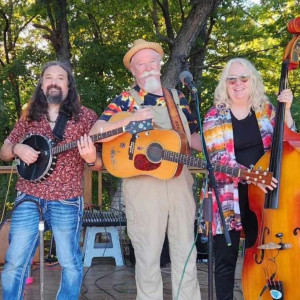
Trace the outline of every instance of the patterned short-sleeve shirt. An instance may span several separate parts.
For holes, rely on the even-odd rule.
[[[52,174],[43,181],[35,183],[24,179],[20,177],[17,182],[16,187],[17,190],[45,200],[59,200],[68,199],[83,195],[83,178],[84,160],[82,159],[76,146],[75,148],[61,153],[57,155],[56,165]],[[59,142],[57,146],[78,140],[82,135],[87,134],[92,126],[98,118],[97,114],[93,111],[81,105],[79,116],[79,121],[69,120],[65,129],[63,141]],[[14,128],[7,139],[12,143],[19,143],[29,134],[41,135],[53,141],[54,138],[51,127],[45,117],[38,121],[29,122],[22,118],[15,124]]]
[[[102,114],[99,119],[103,120],[108,121],[112,115],[122,111],[134,111],[140,108],[140,107],[133,98],[129,91],[124,91],[111,102],[107,107]],[[135,85],[135,90],[137,91],[139,96],[143,101],[143,105],[148,106],[146,105],[153,106],[166,106],[166,102],[163,96],[160,96],[149,93]],[[196,122],[195,118],[192,113],[187,100],[182,92],[178,91],[177,90],[180,103],[180,107],[185,115],[189,124],[190,129],[191,133],[197,132],[198,128],[197,122]]]

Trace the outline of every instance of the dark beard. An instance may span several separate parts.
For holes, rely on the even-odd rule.
[[[52,85],[47,88],[46,98],[48,103],[53,104],[61,104],[63,100],[63,97],[61,88],[60,88],[55,85]],[[59,90],[59,93],[55,93],[52,95],[50,95],[49,91],[51,88],[55,88]]]
[[[51,104],[61,104],[63,100],[63,98],[62,93],[60,93],[56,95],[51,95],[47,94],[46,98],[48,103]]]

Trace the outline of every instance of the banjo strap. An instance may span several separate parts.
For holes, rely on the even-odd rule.
[[[63,137],[66,126],[68,119],[68,118],[65,114],[61,113],[60,112],[56,122],[54,129],[53,128],[54,142],[53,140],[54,145],[58,144],[56,143],[63,140]]]

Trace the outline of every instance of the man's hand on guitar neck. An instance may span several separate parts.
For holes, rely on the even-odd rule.
[[[101,170],[102,166],[102,162],[101,158],[100,153],[97,153],[97,150],[91,138],[85,134],[84,136],[81,136],[77,143],[78,150],[81,156],[85,161],[91,168],[93,170]]]

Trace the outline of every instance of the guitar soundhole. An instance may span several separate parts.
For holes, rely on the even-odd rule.
[[[148,147],[146,153],[148,159],[153,163],[157,163],[161,162],[163,155],[163,149],[161,145],[157,143],[151,143]]]
[[[134,165],[136,169],[144,171],[151,171],[156,169],[160,167],[160,163],[154,163],[150,162],[144,154],[137,154],[134,159]]]

